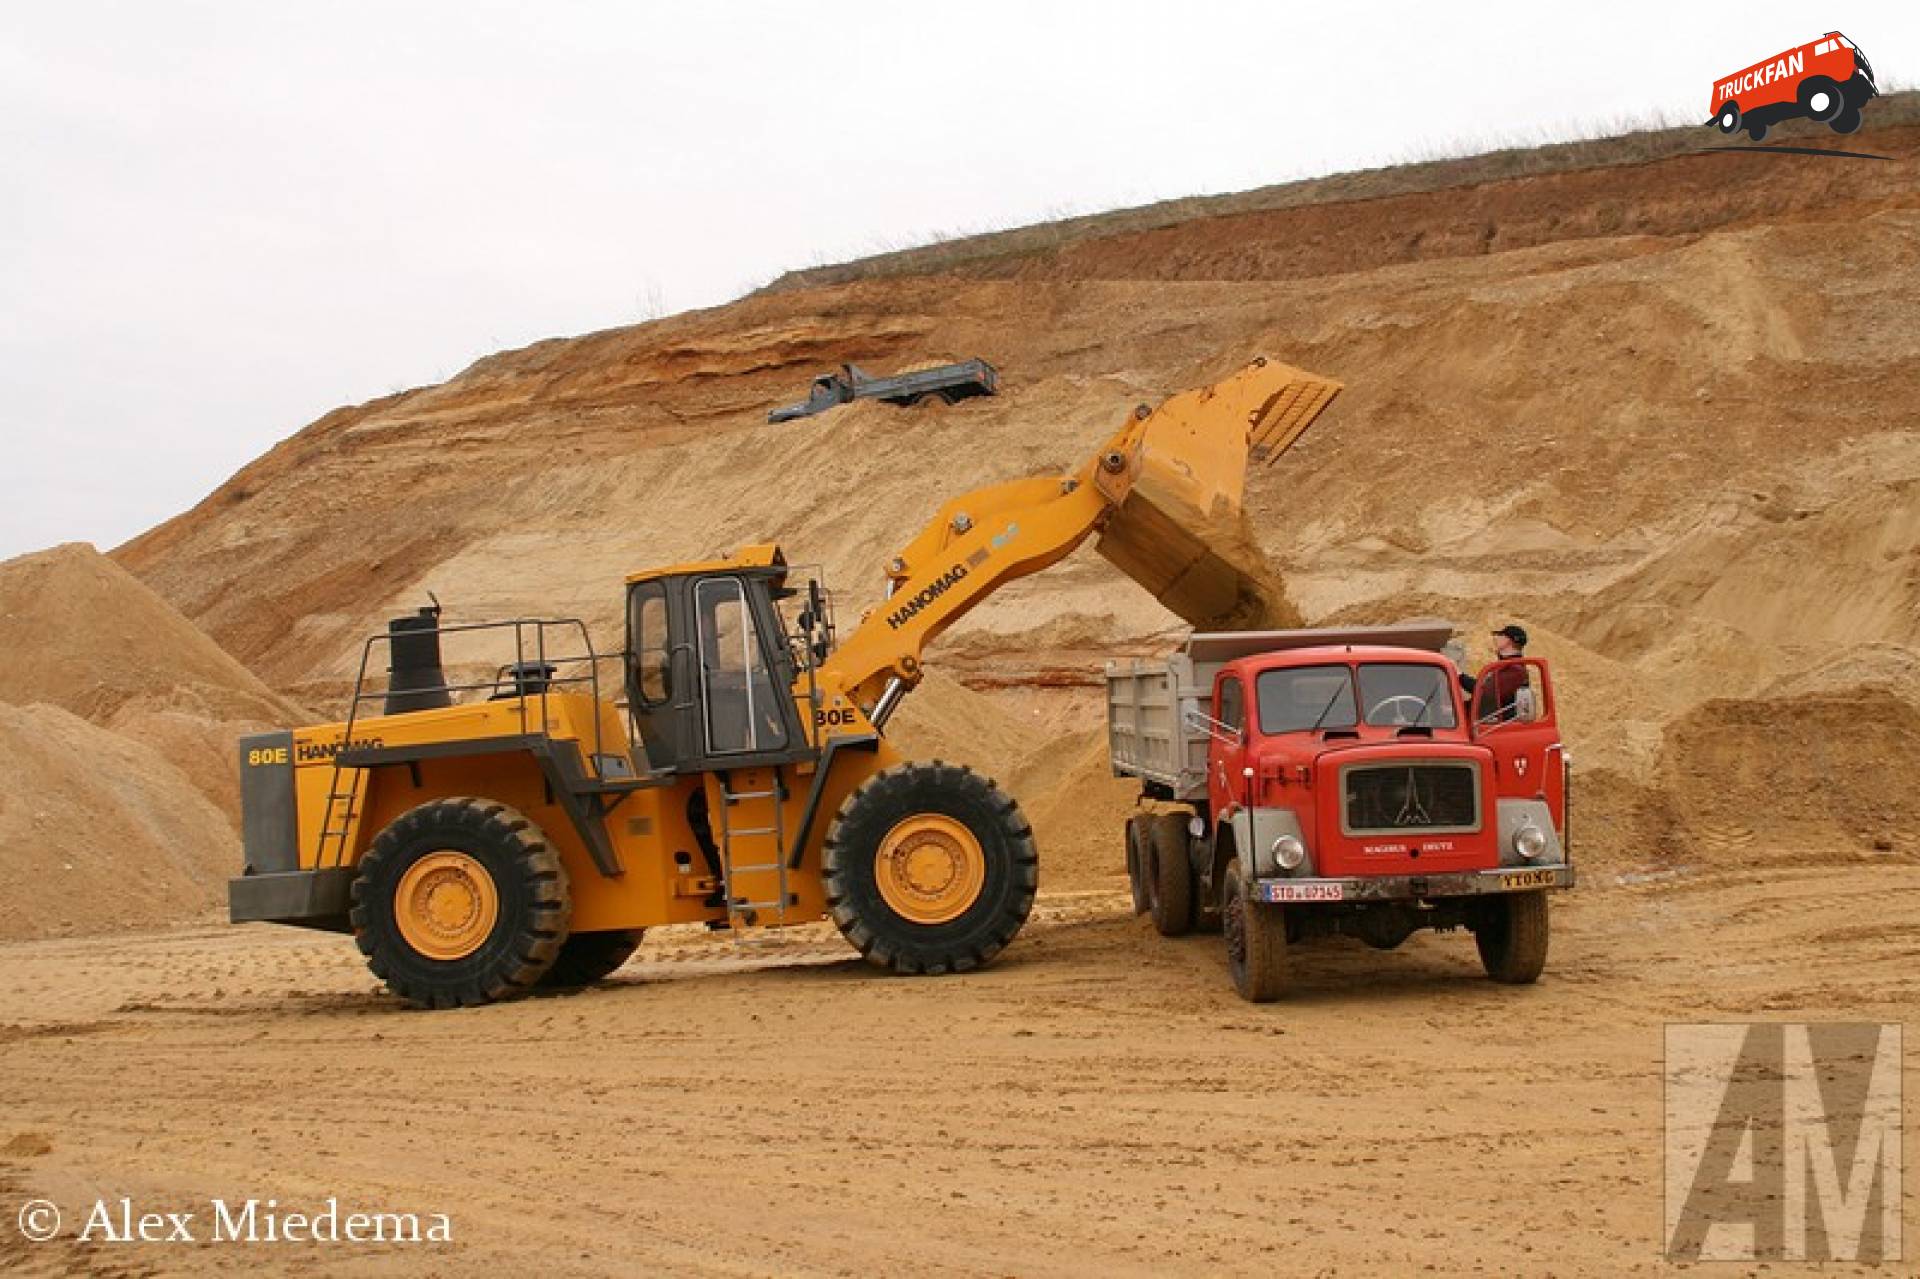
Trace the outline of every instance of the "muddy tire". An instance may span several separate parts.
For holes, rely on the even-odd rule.
[[[358,945],[374,974],[397,996],[421,1007],[445,1008],[483,1004],[525,993],[547,973],[567,940],[572,906],[565,868],[539,828],[517,811],[493,800],[452,797],[424,804],[400,816],[378,835],[361,862],[351,888],[350,919]]]
[[[1147,837],[1143,851],[1147,854],[1142,874],[1150,888],[1152,917],[1156,929],[1162,936],[1181,936],[1191,931],[1193,924],[1193,880],[1188,853],[1187,818],[1176,814],[1160,814],[1148,819]]]
[[[1229,973],[1236,991],[1248,1002],[1263,1003],[1277,1000],[1285,991],[1287,975],[1287,933],[1283,906],[1248,900],[1239,859],[1230,860],[1224,875],[1222,917]]]
[[[1545,890],[1501,895],[1484,900],[1483,918],[1474,930],[1476,942],[1487,975],[1496,981],[1508,984],[1530,984],[1537,980],[1544,968],[1549,946],[1550,922],[1548,895]]]
[[[621,968],[638,948],[644,936],[644,928],[571,934],[561,947],[552,965],[536,984],[543,989],[576,989],[597,984]]]
[[[822,855],[826,903],[837,928],[869,962],[895,972],[937,974],[968,971],[986,963],[1015,937],[1031,912],[1038,882],[1038,859],[1030,827],[1011,796],[968,768],[937,761],[897,765],[867,779],[841,806],[828,831]]]
[[[1144,872],[1146,832],[1152,820],[1152,816],[1135,816],[1127,819],[1125,826],[1126,860],[1133,912],[1136,917],[1151,911],[1152,893]]]

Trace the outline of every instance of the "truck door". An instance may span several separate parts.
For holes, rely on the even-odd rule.
[[[1236,675],[1222,674],[1217,683],[1214,702],[1214,716],[1229,732],[1228,738],[1214,737],[1209,750],[1209,788],[1212,812],[1220,815],[1246,802],[1247,788],[1242,773],[1246,756],[1246,702],[1243,685]]]
[[[1549,673],[1545,663],[1536,659],[1518,658],[1493,663],[1479,671],[1470,708],[1474,738],[1493,752],[1496,793],[1505,798],[1541,799],[1548,803],[1557,827],[1565,828],[1565,759]]]

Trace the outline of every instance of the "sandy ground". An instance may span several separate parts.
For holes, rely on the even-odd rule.
[[[5,1232],[0,1269],[30,1274],[285,1271],[737,1274],[1291,1272],[1476,1271],[1622,1275],[1661,1269],[1662,1024],[1715,1019],[1903,1020],[1920,1004],[1920,925],[1883,904],[1920,890],[1920,867],[1891,856],[1800,866],[1791,852],[1759,850],[1756,870],[1603,874],[1561,901],[1549,974],[1533,989],[1487,983],[1465,937],[1424,935],[1391,955],[1332,940],[1296,950],[1297,992],[1274,1007],[1243,1005],[1226,984],[1218,937],[1160,940],[1115,891],[1046,895],[1032,926],[991,970],[960,979],[894,979],[869,971],[824,927],[756,938],[657,935],[608,987],[458,1013],[414,1014],[378,992],[344,939],[257,927],[0,946],[0,1199],[49,1198],[74,1217],[99,1197],[206,1217],[211,1196],[450,1215],[452,1244],[29,1246]],[[1920,1067],[1920,1036],[1909,1036],[1905,1081]]]

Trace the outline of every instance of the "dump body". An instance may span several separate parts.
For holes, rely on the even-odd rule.
[[[850,362],[837,372],[816,377],[806,400],[768,411],[768,422],[779,423],[817,414],[856,399],[872,398],[900,406],[935,398],[948,402],[997,393],[997,371],[987,361],[976,359],[884,377],[874,377]]]

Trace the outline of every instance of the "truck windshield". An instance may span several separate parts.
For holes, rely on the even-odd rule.
[[[1358,678],[1361,702],[1365,708],[1365,722],[1368,726],[1451,728],[1457,723],[1453,699],[1447,686],[1448,672],[1437,666],[1407,663],[1366,663],[1359,668]]]
[[[1269,735],[1320,728],[1352,729],[1357,723],[1352,670],[1343,664],[1270,670],[1258,674],[1256,685],[1260,731]]]

